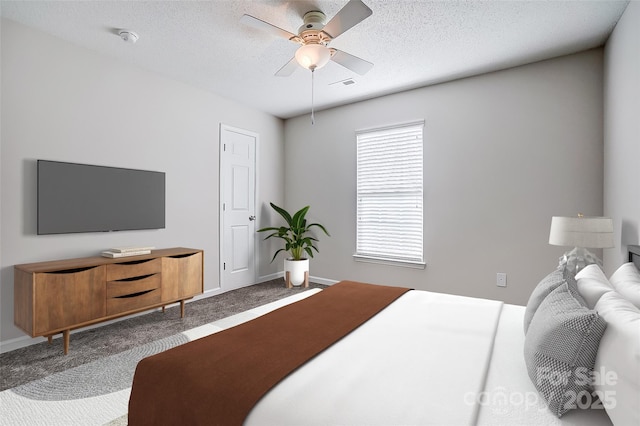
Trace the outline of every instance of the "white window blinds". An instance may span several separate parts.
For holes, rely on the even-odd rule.
[[[357,231],[356,256],[393,261],[422,263],[423,256],[423,122],[379,129],[357,132]]]

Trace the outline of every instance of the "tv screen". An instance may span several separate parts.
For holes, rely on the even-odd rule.
[[[37,231],[38,235],[53,234],[152,229],[160,229],[165,227],[165,173],[159,172],[51,161],[37,160]]]

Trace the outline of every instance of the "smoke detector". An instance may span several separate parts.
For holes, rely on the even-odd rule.
[[[123,41],[128,42],[126,43],[132,44],[136,43],[139,37],[138,34],[132,31],[126,30],[121,30],[120,32],[119,30],[119,35]]]

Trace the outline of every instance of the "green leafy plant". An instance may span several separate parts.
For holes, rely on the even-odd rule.
[[[301,260],[306,252],[313,259],[313,250],[318,251],[314,243],[318,241],[315,237],[309,234],[312,227],[319,227],[328,237],[329,234],[323,225],[316,223],[307,224],[305,217],[310,207],[306,206],[292,215],[282,208],[270,202],[271,207],[283,217],[288,226],[272,227],[268,227],[260,229],[256,232],[273,232],[264,239],[277,238],[281,239],[285,242],[285,246],[276,251],[271,261],[272,263],[278,254],[283,251],[290,253],[293,260]]]

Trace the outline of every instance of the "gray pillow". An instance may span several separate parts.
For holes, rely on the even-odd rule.
[[[527,304],[524,316],[524,332],[526,334],[534,314],[546,296],[558,287],[565,282],[564,271],[563,269],[556,269],[540,281],[531,294]]]
[[[593,367],[601,338],[606,328],[606,322],[595,311],[590,310],[573,295],[567,282],[553,290],[541,303],[534,315],[525,338],[524,354],[529,376],[538,391],[547,402],[549,409],[558,417],[579,404],[585,391],[591,396]]]

